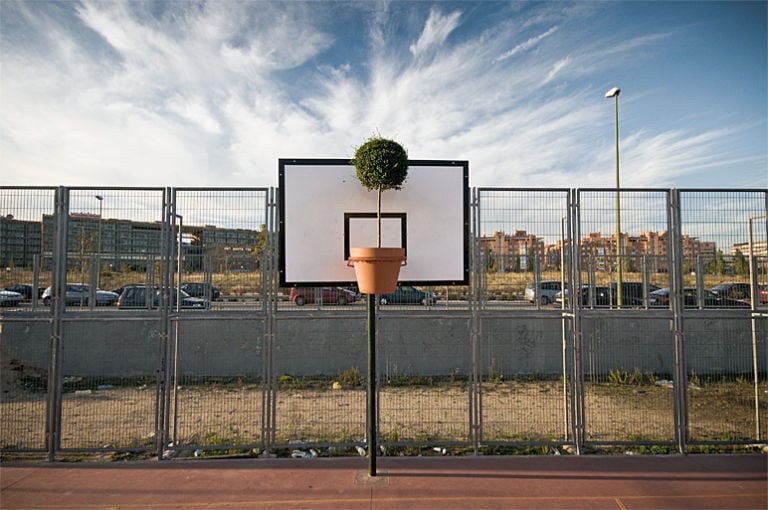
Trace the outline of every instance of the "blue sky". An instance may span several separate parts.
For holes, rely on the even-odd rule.
[[[205,2],[54,2],[1,0],[0,17],[0,183],[8,185],[189,186],[276,186],[278,158],[346,158],[374,132],[400,141],[413,159],[469,159],[471,186],[528,187],[611,187],[615,186],[614,103],[603,95],[614,86],[620,86],[619,109],[622,188],[694,187],[763,188],[768,186],[767,2],[241,2],[225,1]]]

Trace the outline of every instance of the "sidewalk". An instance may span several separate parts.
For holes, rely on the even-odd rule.
[[[768,459],[766,455],[663,456],[440,457],[378,458],[378,477],[368,477],[366,458],[265,459],[146,461],[115,463],[0,464],[0,508],[5,509],[219,509],[417,509],[600,509],[623,510],[656,509],[768,509]]]

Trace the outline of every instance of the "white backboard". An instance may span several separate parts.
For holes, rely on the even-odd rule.
[[[347,266],[349,246],[376,246],[376,192],[368,190],[359,183],[354,166],[344,159],[279,159],[280,247],[280,286],[356,285],[354,269]],[[406,248],[407,264],[401,268],[399,282],[414,285],[466,285],[468,281],[469,190],[468,185],[468,162],[410,160],[408,176],[401,190],[385,190],[382,195],[382,246]]]

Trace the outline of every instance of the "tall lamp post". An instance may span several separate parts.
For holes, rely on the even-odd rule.
[[[614,97],[615,101],[615,144],[616,158],[615,156],[616,166],[615,172],[616,186],[615,206],[616,212],[616,246],[617,268],[617,307],[621,308],[622,304],[622,253],[621,232],[620,209],[620,183],[619,160],[619,135],[618,112],[618,100],[621,88],[615,87],[606,92],[605,97],[608,98]]]
[[[97,264],[96,283],[96,287],[99,288],[100,282],[101,261],[100,260],[101,256],[102,244],[102,228],[103,196],[99,195],[94,196],[99,202],[99,220],[98,229],[97,252]]]

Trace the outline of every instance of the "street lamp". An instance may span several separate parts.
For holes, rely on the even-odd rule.
[[[94,196],[99,202],[99,220],[98,229],[97,252],[97,264],[96,283],[96,287],[99,288],[99,283],[101,267],[101,261],[100,263],[102,244],[102,216],[103,196],[99,195]]]
[[[621,90],[616,86],[604,94],[606,98],[615,98],[615,140],[616,162],[615,178],[616,180],[616,194],[615,198],[616,206],[616,246],[617,268],[617,307],[621,308],[622,304],[622,266],[621,261],[622,253],[621,232],[620,209],[620,184],[619,161],[619,135],[618,112],[618,98]]]

